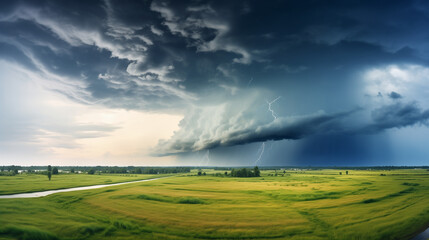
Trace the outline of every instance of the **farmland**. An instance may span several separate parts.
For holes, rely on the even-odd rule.
[[[346,175],[344,170],[314,170],[310,171],[290,170],[265,170],[261,172],[261,177],[239,178],[224,176],[223,172],[206,169],[207,175],[198,177],[195,171],[149,182],[134,183],[91,190],[55,194],[43,198],[25,199],[0,199],[0,239],[203,239],[406,239],[425,228],[429,222],[429,172],[422,169],[380,171],[352,170]],[[33,175],[2,176],[0,188],[1,194],[35,191],[48,188],[46,185],[52,184],[46,179],[40,179],[40,183],[31,185]],[[59,187],[75,186],[88,183],[106,183],[108,178],[111,182],[155,177],[149,175],[123,176],[119,179],[111,175],[71,175],[66,174],[57,176],[63,178]]]

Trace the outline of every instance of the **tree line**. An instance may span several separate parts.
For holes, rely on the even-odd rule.
[[[232,169],[231,172],[231,176],[234,177],[260,177],[260,171],[258,167],[256,166],[252,169],[254,170],[245,168],[237,169]]]
[[[159,174],[180,173],[187,173],[191,171],[191,167],[136,167],[134,168],[129,170],[125,168],[111,168],[104,172],[109,173],[123,173],[144,174]]]

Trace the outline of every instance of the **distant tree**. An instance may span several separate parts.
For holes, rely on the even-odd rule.
[[[255,165],[253,175],[256,177],[260,177],[260,171],[258,167],[256,166]]]
[[[88,172],[88,174],[89,174],[93,175],[95,172],[95,170],[94,169],[90,169]]]
[[[203,174],[205,177],[206,173],[206,172],[204,172]]]
[[[71,173],[75,173],[75,171],[73,167],[71,170]]]
[[[346,171],[346,175],[348,175],[348,171]]]
[[[52,174],[54,175],[58,175],[59,171],[58,173],[58,168],[56,167],[55,166],[52,170]]]
[[[228,174],[229,173],[225,171],[224,175],[225,174],[226,177]]]
[[[13,173],[14,171],[14,174],[18,174],[18,169],[14,169]]]
[[[285,174],[286,172],[284,169],[283,173]]]
[[[201,176],[202,174],[202,172],[200,171],[198,171],[198,176]]]
[[[342,175],[342,172],[339,172],[339,175]]]
[[[141,168],[137,168],[136,170],[135,168],[135,173],[138,174],[142,174],[142,169]]]
[[[47,172],[48,170],[47,175],[50,182],[52,175],[52,170],[51,165],[48,165]]]

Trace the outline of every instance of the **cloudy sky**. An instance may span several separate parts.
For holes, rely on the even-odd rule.
[[[429,121],[429,4],[425,1],[269,1],[145,1],[32,1],[0,1],[0,165],[197,165],[269,165],[334,166],[389,165],[429,165]]]

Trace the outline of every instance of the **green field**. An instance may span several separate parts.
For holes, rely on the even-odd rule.
[[[42,191],[49,190],[67,188],[93,185],[117,183],[121,182],[134,181],[152,178],[161,176],[160,175],[156,175],[116,174],[93,175],[85,174],[66,174],[54,175],[49,182],[46,175],[34,174],[21,174],[23,175],[9,176],[0,176],[0,195],[19,193]]]
[[[0,239],[406,239],[429,224],[429,172],[425,170],[358,171],[350,170],[348,175],[338,175],[339,170],[288,171],[283,175],[283,171],[277,171],[278,175],[273,177],[275,171],[262,171],[262,177],[254,178],[236,178],[211,176],[216,171],[204,170],[209,174],[205,176],[178,175],[148,182],[135,183],[92,190],[54,194],[43,198],[25,199],[0,199]],[[51,186],[47,179],[31,186],[20,186],[32,181],[33,176],[8,176],[1,179],[9,185],[0,185],[1,192],[33,191]],[[80,184],[80,178],[85,179],[90,176],[82,175],[61,175],[53,177],[71,177],[70,184]],[[100,183],[105,183],[106,179],[117,180],[113,175],[92,175],[94,179],[100,179]]]

